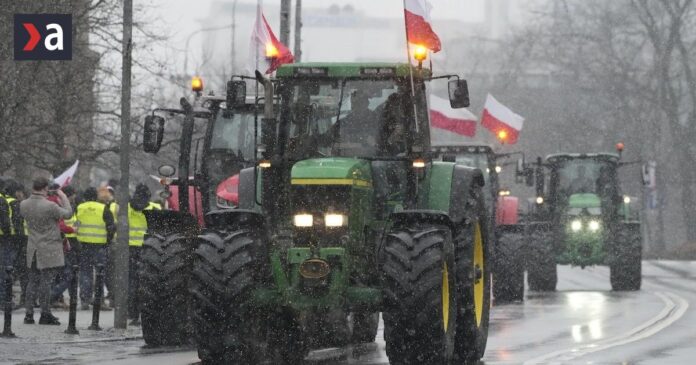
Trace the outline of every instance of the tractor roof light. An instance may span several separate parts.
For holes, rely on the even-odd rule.
[[[421,158],[416,158],[418,159],[414,159],[412,163],[412,167],[415,168],[419,169],[424,168],[426,164],[425,160]]]
[[[498,194],[500,196],[507,196],[511,195],[511,194],[510,190],[500,190]]]
[[[498,139],[501,143],[505,143],[508,137],[508,133],[506,130],[502,129],[496,133],[496,135]]]
[[[618,143],[617,143],[615,147],[616,147],[617,152],[622,153],[625,147],[624,143],[620,142]]]
[[[426,47],[422,45],[415,45],[414,49],[413,54],[414,59],[420,63],[427,59],[428,51]]]
[[[266,169],[271,167],[272,165],[270,160],[261,160],[259,163],[259,167],[262,168]]]
[[[191,80],[191,87],[192,91],[197,92],[201,92],[203,89],[203,79],[198,76],[194,76]]]
[[[544,198],[540,196],[538,196],[535,200],[536,204],[540,205],[544,203]]]
[[[266,58],[277,58],[279,55],[279,51],[277,47],[271,42],[270,42],[266,44],[265,49],[265,54]]]

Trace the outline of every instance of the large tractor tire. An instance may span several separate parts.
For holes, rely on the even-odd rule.
[[[191,241],[181,234],[174,234],[163,236],[154,234],[145,239],[141,256],[140,274],[141,321],[144,340],[148,346],[167,346],[184,344],[188,342],[190,338],[189,306],[188,285],[190,274],[191,250]]]
[[[207,230],[199,237],[199,245],[194,254],[190,291],[191,295],[194,332],[199,356],[203,364],[256,364],[257,360],[259,341],[260,313],[254,311],[248,306],[251,292],[260,283],[262,271],[260,250],[263,246],[262,234],[256,229],[240,229],[232,232]]]
[[[455,239],[455,244],[457,248],[457,289],[458,297],[463,298],[458,308],[456,340],[455,345],[455,357],[458,362],[468,363],[478,361],[483,357],[487,344],[490,313],[492,260],[490,260],[491,249],[490,245],[492,234],[490,230],[482,199],[479,193],[478,210],[479,214],[468,226],[459,230]]]
[[[383,250],[382,272],[383,284],[388,311],[383,313],[385,328],[386,351],[391,364],[404,365],[413,364],[440,365],[449,363],[453,357],[456,325],[457,307],[454,248],[449,226],[427,223],[412,223],[407,226],[403,224],[396,224],[386,235]]]
[[[530,291],[550,292],[556,290],[557,280],[557,267],[553,248],[552,233],[539,230],[532,230],[529,241],[527,245],[528,249],[526,253],[527,258],[526,263],[528,276],[527,279]]]
[[[495,264],[493,278],[493,294],[496,304],[515,302],[524,300],[524,271],[523,246],[524,238],[521,233],[506,232],[500,234],[497,241],[495,259]]]
[[[642,278],[642,253],[641,238],[639,229],[624,228],[617,231],[616,247],[613,261],[610,265],[610,282],[613,291],[635,291],[640,290]]]

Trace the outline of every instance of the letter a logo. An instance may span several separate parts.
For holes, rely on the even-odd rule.
[[[14,14],[14,60],[72,60],[72,16],[69,14]]]

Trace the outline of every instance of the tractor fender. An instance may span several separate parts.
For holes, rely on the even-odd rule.
[[[239,174],[238,191],[238,207],[243,210],[253,210],[256,206],[256,167],[247,167],[249,168],[242,169]]]
[[[452,172],[452,176],[450,196],[449,218],[454,224],[458,224],[468,219],[474,219],[477,213],[477,201],[482,193],[482,189],[485,184],[484,178],[482,173],[479,169],[467,167],[459,165],[455,165]]]
[[[220,229],[224,227],[226,230],[250,226],[262,228],[265,224],[265,218],[260,212],[244,209],[222,209],[220,210],[215,210],[208,213],[205,216],[206,227],[213,229]]]
[[[454,227],[454,222],[451,220],[449,215],[444,212],[437,210],[415,209],[417,210],[406,210],[395,212],[390,215],[390,221],[396,225],[420,222],[425,222],[446,225],[450,227]]]
[[[166,236],[177,233],[184,234],[191,236],[195,236],[200,230],[197,220],[193,215],[174,210],[144,210],[143,213],[145,216],[147,224],[147,231],[146,235],[157,235]]]

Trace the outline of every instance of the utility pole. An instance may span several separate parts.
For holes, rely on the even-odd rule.
[[[292,0],[281,0],[280,17],[280,42],[287,46],[289,45],[290,37],[290,20],[291,4]]]
[[[295,62],[301,62],[302,53],[301,48],[301,40],[302,18],[301,12],[302,4],[302,0],[296,0],[295,15],[294,43],[294,56]]]
[[[114,273],[113,277],[115,306],[114,307],[114,328],[124,329],[127,327],[128,277],[128,260],[129,256],[128,247],[129,236],[128,213],[129,187],[130,143],[131,80],[133,4],[131,0],[124,0],[123,11],[122,63],[121,120],[120,167],[120,178],[119,185],[116,190],[119,209],[117,215],[117,238],[112,247]]]

